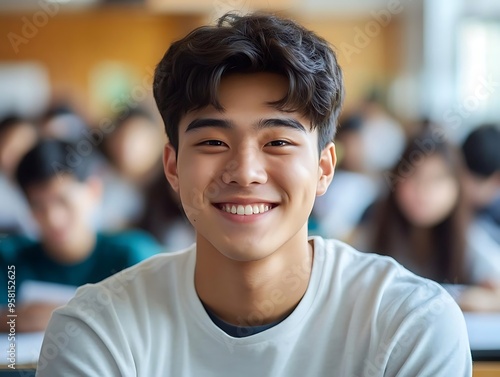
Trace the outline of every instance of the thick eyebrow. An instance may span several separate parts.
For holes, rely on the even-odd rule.
[[[306,129],[300,122],[295,119],[291,118],[271,118],[269,119],[261,119],[257,125],[257,129],[269,128],[276,127],[285,127],[290,128],[306,133]]]
[[[270,118],[259,120],[255,127],[256,129],[260,129],[278,127],[284,127],[289,128],[300,131],[306,133],[306,128],[298,121],[292,118]],[[216,128],[229,129],[234,128],[230,121],[222,119],[210,118],[199,118],[190,122],[187,127],[185,133],[189,132],[197,129],[209,127]]]
[[[230,122],[226,120],[221,119],[209,118],[198,118],[200,119],[196,119],[189,123],[187,127],[185,132],[188,133],[187,132],[202,128],[209,127],[221,128],[226,129],[232,128],[232,126]]]

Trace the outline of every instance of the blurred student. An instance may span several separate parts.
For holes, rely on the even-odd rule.
[[[463,144],[462,149],[467,167],[466,172],[466,179],[465,192],[474,214],[474,233],[483,252],[486,264],[496,264],[500,271],[500,126],[486,125],[472,131]],[[500,275],[489,277],[493,280],[497,279],[500,283]],[[477,272],[484,276],[485,273]]]
[[[161,170],[161,159],[164,142],[165,141],[160,128],[155,122],[151,115],[144,110],[131,108],[122,116],[115,120],[115,126],[112,132],[106,135],[102,148],[104,153],[118,173],[128,181],[137,186],[141,187],[150,182],[156,177],[156,173]]]
[[[462,191],[462,179],[463,169],[459,151],[449,144],[435,139],[430,132],[425,132],[410,141],[400,160],[390,174],[386,174],[387,183],[391,185],[388,195],[372,212],[371,224],[373,231],[372,241],[368,245],[369,250],[391,256],[413,272],[419,275],[441,283],[465,283],[470,281],[466,272],[467,214]]]
[[[365,98],[360,107],[359,112],[362,122],[362,126],[360,130],[364,157],[363,164],[366,171],[374,174],[378,174],[390,169],[396,164],[402,153],[405,146],[406,137],[401,126],[388,112],[381,103],[378,93],[375,91]],[[383,143],[383,153],[381,153],[380,147],[380,143]]]
[[[161,156],[164,137],[150,114],[140,109],[129,109],[115,120],[113,131],[106,134],[100,148],[110,165],[102,170],[102,178],[105,186],[101,226],[108,228],[112,227],[116,229],[124,228],[136,223],[144,216],[146,204],[146,193],[149,187],[162,172]]]
[[[0,228],[0,232],[11,234],[20,234],[34,236],[35,232],[34,223],[25,199],[14,181],[15,170],[20,160],[29,149],[37,142],[38,136],[35,126],[32,122],[22,118],[14,116],[9,116],[0,121]]]
[[[462,306],[470,310],[490,310],[495,299],[497,303],[496,310],[500,311],[500,147],[500,127],[493,125],[485,125],[479,127],[470,133],[462,145],[462,149],[467,167],[465,177],[465,192],[473,214],[473,220],[469,234],[471,254],[474,261],[471,272],[474,280],[482,280],[482,286],[468,291],[462,295]]]
[[[41,238],[40,242],[21,248],[14,253],[4,257],[3,264],[15,266],[17,298],[16,310],[18,331],[37,331],[45,328],[52,310],[67,300],[67,295],[62,294],[60,300],[52,293],[55,286],[40,283],[54,283],[64,286],[64,293],[69,288],[97,282],[158,252],[160,246],[149,236],[139,231],[110,235],[96,233],[92,225],[92,216],[100,201],[101,184],[91,173],[87,159],[82,158],[76,162],[69,159],[68,151],[73,147],[64,141],[44,140],[35,146],[21,161],[17,169],[16,178],[26,197],[40,229]],[[4,306],[7,302],[7,294],[4,289],[1,302]],[[2,271],[7,271],[7,266],[1,265]],[[23,302],[24,297],[30,297],[29,302]],[[45,290],[46,294],[39,293]],[[4,279],[3,286],[7,284]]]
[[[311,231],[324,237],[334,238],[349,242],[353,232],[360,221],[364,212],[380,196],[381,186],[378,178],[367,171],[363,133],[363,119],[357,115],[351,115],[340,122],[339,128],[335,140],[338,162],[334,179],[325,195],[318,197],[315,202],[309,223]],[[340,191],[343,195],[337,195]]]
[[[439,140],[430,132],[425,132],[410,141],[400,161],[387,177],[392,185],[391,190],[387,197],[372,213],[373,236],[365,249],[394,257],[399,262],[414,273],[446,285],[452,292],[463,309],[470,310],[493,311],[500,310],[500,303],[497,289],[476,293],[480,288],[467,288],[467,285],[479,286],[488,282],[488,276],[495,275],[500,277],[500,267],[491,265],[485,267],[484,275],[473,273],[482,262],[475,250],[475,240],[471,238],[470,215],[464,193],[463,179],[464,169],[462,157],[458,149],[448,143]],[[489,303],[484,303],[483,296],[488,297]],[[456,288],[455,284],[461,284],[460,289]]]
[[[63,103],[56,103],[47,109],[41,118],[39,127],[42,138],[52,138],[74,143],[81,139],[87,128],[86,122],[80,114],[70,105]]]
[[[195,234],[194,229],[188,220],[180,202],[179,196],[171,187],[165,177],[164,173],[160,172],[152,184],[146,189],[145,194],[146,202],[142,219],[137,223],[137,227],[146,231],[154,236],[164,247],[166,251],[173,251],[183,249],[189,246],[195,242]]]

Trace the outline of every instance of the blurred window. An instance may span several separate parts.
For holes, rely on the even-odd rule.
[[[460,22],[457,55],[457,73],[458,93],[461,103],[469,98],[471,106],[477,107],[474,115],[478,117],[477,121],[500,121],[500,113],[497,108],[500,101],[500,59],[500,20],[496,20],[473,18],[467,18]],[[471,95],[477,99],[476,103],[472,103]],[[483,87],[478,95],[478,87]]]

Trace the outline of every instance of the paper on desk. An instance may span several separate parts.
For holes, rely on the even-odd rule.
[[[73,297],[76,291],[77,287],[68,285],[38,281],[28,280],[22,283],[19,289],[18,298],[18,303],[37,302],[42,302],[58,304],[65,304]]]
[[[16,367],[19,367],[23,365],[31,365],[36,364],[39,356],[44,335],[44,332],[36,332],[32,333],[20,333],[16,334],[16,346],[15,350],[16,358]],[[2,353],[1,364],[9,364],[7,357],[10,345],[9,334],[5,333],[0,333],[0,350]]]

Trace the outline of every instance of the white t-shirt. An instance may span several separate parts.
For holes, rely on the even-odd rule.
[[[39,360],[37,376],[44,377],[120,376],[285,377],[313,377],[338,376],[355,377],[380,376],[459,377],[472,375],[471,357],[465,323],[461,312],[453,300],[438,284],[418,277],[402,267],[391,258],[358,252],[342,242],[313,237],[314,247],[313,266],[307,291],[294,311],[284,320],[268,330],[243,338],[230,337],[212,322],[197,295],[194,284],[195,246],[177,253],[158,255],[96,284],[82,287],[68,305],[55,311],[46,333]],[[300,269],[292,269],[282,277],[292,285],[299,278]],[[280,297],[271,295],[269,301],[260,304],[260,311],[272,310],[273,301]]]

